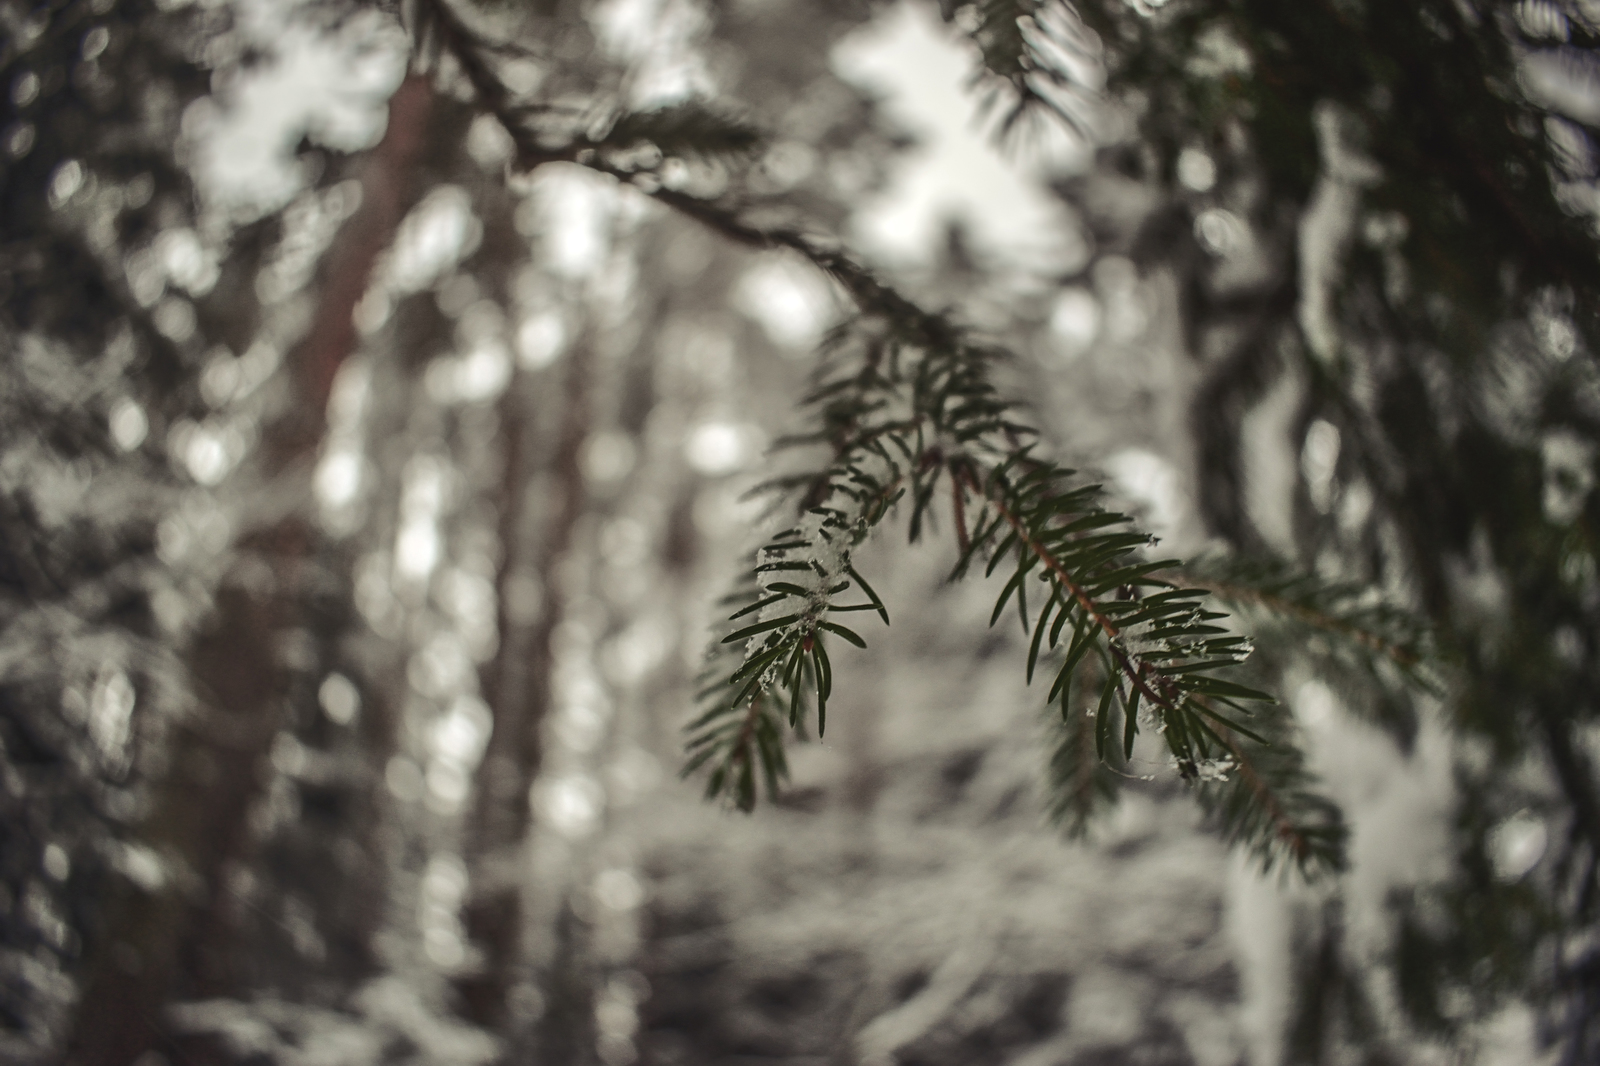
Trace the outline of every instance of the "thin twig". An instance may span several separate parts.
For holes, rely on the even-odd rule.
[[[1166,691],[1164,695],[1156,693],[1145,679],[1150,667],[1145,663],[1135,663],[1125,647],[1119,629],[1101,610],[1094,600],[1047,548],[1036,542],[1016,515],[999,499],[989,496],[990,501],[1015,532],[1018,538],[1057,578],[1084,611],[1107,636],[1110,649],[1124,675],[1149,700],[1156,705],[1174,711],[1178,710],[1178,701],[1171,693],[1172,684],[1169,679],[1161,678],[1155,683]],[[975,483],[971,485],[975,491],[982,492]],[[971,474],[962,474],[970,479]]]
[[[965,487],[959,478],[951,477],[954,521],[957,533],[959,547],[964,559],[970,548],[970,543],[965,514]]]
[[[1274,790],[1269,787],[1256,771],[1253,764],[1230,730],[1219,726],[1214,733],[1234,757],[1237,767],[1253,793],[1263,805],[1276,828],[1276,836],[1290,844],[1298,861],[1304,861],[1312,846],[1299,826],[1283,807]]]
[[[1205,588],[1222,599],[1255,604],[1273,612],[1295,618],[1315,628],[1344,635],[1370,650],[1385,656],[1408,670],[1421,664],[1421,657],[1414,651],[1347,620],[1266,591],[1239,584],[1215,581],[1180,573],[1174,574]]]

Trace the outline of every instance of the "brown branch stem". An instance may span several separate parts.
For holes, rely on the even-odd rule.
[[[1275,825],[1277,836],[1291,845],[1297,860],[1303,861],[1310,849],[1310,844],[1298,826],[1281,804],[1277,796],[1256,771],[1253,764],[1231,731],[1220,724],[1212,730],[1234,758],[1240,773]]]
[[[965,512],[965,487],[960,479],[953,476],[951,480],[952,486],[953,514],[958,540],[959,547],[964,558],[970,548],[970,538],[968,533]]]
[[[1035,541],[1021,521],[1000,497],[984,494],[968,472],[963,471],[962,476],[973,490],[988,499],[1011,527],[1019,539],[1056,577],[1084,611],[1107,636],[1108,645],[1122,672],[1144,697],[1155,705],[1176,711],[1178,702],[1170,692],[1170,682],[1156,684],[1167,691],[1159,695],[1147,680],[1148,664],[1135,662],[1123,643],[1120,630],[1101,610],[1094,600],[1047,548]]]

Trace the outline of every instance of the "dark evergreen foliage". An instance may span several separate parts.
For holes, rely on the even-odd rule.
[[[439,94],[427,135],[457,161],[471,120],[510,142],[502,159],[427,174],[468,186],[495,226],[478,267],[508,276],[521,255],[501,177],[569,165],[629,186],[717,239],[809,263],[854,309],[826,341],[766,490],[782,528],[748,556],[703,677],[683,770],[745,812],[788,778],[787,736],[828,735],[836,651],[868,647],[858,622],[894,612],[856,565],[856,552],[887,519],[948,540],[953,579],[1000,574],[990,625],[1016,615],[1050,715],[1044,805],[1068,834],[1082,835],[1150,761],[1191,791],[1223,838],[1314,876],[1346,869],[1347,825],[1317,784],[1292,713],[1272,695],[1309,670],[1408,746],[1429,714],[1444,714],[1460,744],[1455,880],[1398,897],[1392,968],[1411,1024],[1443,1037],[1513,997],[1536,1002],[1569,1063],[1600,1057],[1600,966],[1592,942],[1600,905],[1600,794],[1594,765],[1600,589],[1593,466],[1600,449],[1600,284],[1591,114],[1536,95],[1530,69],[1592,63],[1600,26],[1580,2],[1149,0],[941,0],[941,13],[971,44],[975,98],[1011,146],[1059,123],[1083,139],[1110,136],[1089,176],[1060,183],[1109,253],[1177,281],[1182,337],[1204,380],[1192,410],[1203,513],[1225,552],[1171,561],[1095,482],[1057,463],[1038,414],[1005,394],[1018,357],[948,311],[931,311],[831,235],[845,207],[806,188],[762,192],[760,153],[774,140],[753,102],[729,97],[634,109],[624,75],[565,3],[483,6],[423,0],[406,5],[415,98]],[[0,843],[0,1054],[126,1062],[151,1049],[221,1061],[238,1052],[199,1023],[175,1036],[160,1019],[169,1004],[267,989],[299,1003],[322,994],[300,969],[311,943],[347,986],[381,971],[377,925],[327,871],[420,840],[381,811],[375,781],[406,768],[393,683],[411,637],[373,651],[353,610],[352,552],[315,529],[301,485],[374,263],[424,182],[366,182],[354,249],[328,256],[319,314],[262,297],[263,263],[287,256],[272,218],[202,248],[196,196],[171,137],[220,59],[221,11],[77,0],[44,8],[5,3],[0,68],[13,108],[0,135],[0,414],[16,431],[0,455],[0,810],[10,831]],[[560,428],[535,442],[528,410],[507,402],[495,583],[502,640],[522,625],[532,657],[509,650],[480,670],[493,730],[465,850],[477,895],[459,906],[475,968],[455,982],[467,1015],[516,1056],[594,1046],[599,979],[576,962],[582,923],[559,910],[551,1018],[537,1038],[527,1022],[524,902],[496,865],[530,833],[558,616],[517,623],[505,597],[534,571],[548,589],[580,527],[594,368],[575,358],[564,379]],[[1319,478],[1296,478],[1293,531],[1279,544],[1253,518],[1240,422],[1280,380],[1295,390],[1292,445],[1336,450]],[[1343,955],[1335,906],[1306,973],[1293,1053],[1321,1062],[1379,1029]],[[252,412],[231,530],[206,494],[216,478],[168,457],[234,400]],[[397,422],[447,321],[411,307],[387,417]],[[1552,855],[1509,876],[1494,857],[1494,834],[1524,815],[1551,827]],[[372,712],[358,741],[326,725],[318,681],[334,670]],[[557,481],[542,554],[525,552],[527,465],[539,459]],[[1133,220],[1095,216],[1092,182],[1113,179],[1147,194]],[[342,903],[304,924],[241,916],[233,898],[294,917],[298,892]],[[385,149],[409,167],[425,134],[397,123]],[[477,430],[464,418],[428,438],[468,452]],[[826,136],[878,138],[857,112]],[[319,157],[318,195],[335,196],[339,166]],[[291,352],[250,346],[268,320]],[[401,459],[383,457],[386,490],[399,496]],[[285,828],[287,804],[327,831]],[[1100,67],[1118,117],[1102,125]],[[218,374],[252,382],[218,401]],[[521,62],[540,69],[532,90],[510,75]],[[121,495],[85,495],[112,470]],[[1258,269],[1228,269],[1247,244]]]

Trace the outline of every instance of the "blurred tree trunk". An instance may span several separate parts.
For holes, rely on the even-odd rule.
[[[505,1032],[518,1044],[516,992],[533,978],[526,966],[522,896],[526,841],[533,821],[530,792],[543,762],[542,728],[553,706],[553,633],[561,620],[559,571],[586,500],[580,453],[590,431],[590,343],[581,337],[568,353],[560,403],[536,403],[540,378],[524,376],[513,382],[502,403],[504,466],[499,493],[499,534],[501,553],[497,582],[498,650],[479,675],[482,693],[491,710],[493,728],[478,773],[466,844],[471,890],[463,921],[471,944],[481,955],[481,968],[459,982],[468,1016],[478,1024]],[[546,461],[532,420],[541,409],[559,419],[556,438]]]
[[[226,947],[213,948],[210,941],[228,936],[226,874],[250,844],[248,816],[260,789],[263,763],[280,728],[289,681],[281,641],[299,617],[308,570],[315,565],[318,536],[298,502],[268,528],[248,534],[238,545],[238,562],[216,593],[213,616],[187,655],[199,707],[174,738],[143,838],[164,862],[165,878],[140,888],[129,884],[110,906],[106,936],[89,964],[68,1061],[85,1066],[122,1066],[167,1040],[160,1012],[188,981],[207,992],[226,984]],[[335,242],[322,277],[323,290],[310,332],[292,357],[290,409],[265,433],[263,477],[303,478],[316,455],[333,378],[357,341],[351,313],[366,290],[373,267],[414,198],[412,174],[431,108],[432,89],[425,78],[408,77],[391,100],[388,129],[362,171],[362,204]]]

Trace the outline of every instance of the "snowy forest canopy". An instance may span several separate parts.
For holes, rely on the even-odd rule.
[[[1208,1063],[1599,1062],[1600,604],[1593,469],[1600,444],[1597,11],[1584,0],[1264,3],[1259,0],[646,0],[359,3],[348,0],[0,0],[6,115],[0,134],[0,915],[0,1058],[21,1063]]]

